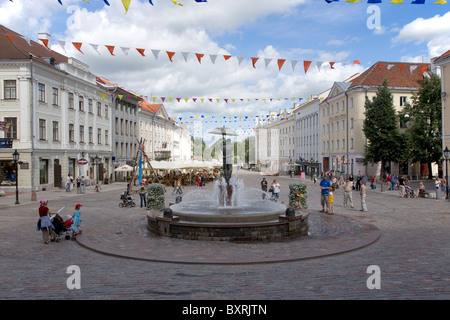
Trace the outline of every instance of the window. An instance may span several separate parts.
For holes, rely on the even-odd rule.
[[[84,97],[80,96],[79,97],[79,111],[84,111]]]
[[[107,104],[106,106],[105,104],[105,117],[108,118],[109,118],[109,110],[107,109],[109,109]]]
[[[108,145],[109,145],[109,131],[107,130],[105,130],[105,144]]]
[[[69,142],[74,142],[74,124],[69,124]]]
[[[98,137],[98,144],[101,144],[102,143],[102,139],[101,130],[99,127],[98,131],[98,135],[97,133]]]
[[[4,120],[5,122],[10,124],[9,128],[6,132],[5,130],[5,138],[8,138],[17,139],[17,118],[13,117],[15,118],[4,118]]]
[[[59,102],[59,92],[58,88],[54,88],[53,86],[52,91],[52,105],[57,106],[59,105],[58,100]]]
[[[74,94],[70,92],[68,94],[68,108],[70,109],[74,109]]]
[[[97,102],[97,115],[100,116],[101,116],[102,112],[101,111],[101,102]]]
[[[353,123],[354,125],[353,121],[353,118],[351,118],[350,121],[350,129],[353,129]]]
[[[353,98],[354,97],[350,98],[350,108],[353,109],[354,102]]]
[[[40,159],[39,162],[39,180],[40,184],[47,184],[48,182],[48,160],[44,159]]]
[[[16,98],[16,81],[14,80],[5,80],[4,83],[4,99],[7,100],[15,100]]]
[[[342,120],[342,130],[345,130],[345,120]]]
[[[400,106],[403,107],[407,104],[407,97],[405,96],[400,96]]]
[[[93,144],[93,127],[89,127],[88,129],[89,139],[89,143],[92,144]]]
[[[93,103],[92,99],[88,99],[88,112],[92,114],[93,114]]]
[[[46,120],[44,119],[39,119],[39,140],[46,140]]]
[[[115,133],[118,134],[119,132],[118,118],[116,116],[115,121]]]
[[[45,102],[45,85],[41,83],[39,83],[38,86],[38,101],[41,102]]]
[[[346,110],[345,109],[345,104],[343,100],[342,102],[342,111]]]
[[[53,137],[53,141],[59,141],[59,122],[55,121],[53,121],[52,124]]]
[[[336,140],[336,150],[339,150],[339,140]]]
[[[342,148],[344,151],[345,147],[345,139],[342,139]]]
[[[354,149],[354,140],[355,139],[351,138],[350,145],[350,149]]]
[[[85,126],[81,125],[79,127],[79,141],[80,143],[84,143],[84,127]]]

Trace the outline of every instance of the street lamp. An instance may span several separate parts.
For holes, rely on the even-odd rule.
[[[96,167],[97,167],[97,171],[96,169],[97,173],[96,182],[97,187],[98,187],[99,179],[99,166],[98,168],[100,158],[99,158],[97,154],[94,159]]]
[[[444,153],[446,168],[446,199],[450,198],[449,197],[448,182],[448,166],[447,161],[448,163],[448,159],[450,156],[450,151],[446,145],[445,151],[444,149]]]
[[[19,204],[18,195],[18,166],[19,154],[17,150],[16,148],[13,154],[13,160],[16,167],[16,200],[15,204]]]

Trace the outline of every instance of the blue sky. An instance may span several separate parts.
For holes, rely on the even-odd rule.
[[[91,72],[147,97],[189,98],[189,102],[164,102],[165,107],[173,118],[196,116],[253,116],[293,106],[291,101],[261,101],[272,98],[306,98],[330,88],[334,81],[341,81],[355,73],[362,72],[377,61],[395,61],[428,62],[432,58],[450,49],[450,4],[438,5],[429,0],[424,5],[412,5],[409,0],[402,4],[391,4],[387,1],[376,5],[380,10],[380,29],[369,29],[366,22],[373,14],[365,12],[370,5],[364,0],[359,3],[340,2],[328,4],[322,0],[209,0],[205,3],[198,3],[193,0],[179,0],[184,6],[176,6],[169,0],[153,0],[154,6],[143,0],[132,0],[127,15],[120,0],[109,0],[110,6],[106,6],[102,0],[90,0],[89,4],[81,0],[62,0],[63,7],[55,0],[16,0],[0,3],[0,24],[37,41],[37,32],[47,32],[52,35],[51,48],[89,64]],[[251,98],[251,102],[225,103],[225,99]],[[70,42],[82,42],[84,54],[77,52]],[[116,45],[115,56],[111,56],[103,45]],[[303,60],[314,61],[307,73],[303,71]],[[146,48],[146,57],[140,57],[134,48]],[[202,64],[198,63],[194,53],[205,53]],[[276,59],[287,59],[282,69],[278,70]],[[176,52],[172,63],[168,59],[165,50]],[[220,54],[214,65],[209,59],[209,54]],[[151,49],[161,50],[158,60],[151,54]],[[250,57],[259,57],[256,68],[252,67]],[[119,47],[131,47],[129,55],[123,54]],[[334,71],[325,64],[329,61],[336,62]],[[294,71],[290,64],[291,59],[299,61]],[[319,71],[316,67],[316,61],[326,62]],[[360,61],[362,65],[344,64],[356,59]],[[189,53],[187,63],[181,55],[181,51]],[[232,59],[224,61],[222,54],[233,55]],[[205,99],[203,103],[191,101],[193,97]],[[99,44],[98,54],[89,44]],[[264,58],[274,59],[266,68]],[[67,41],[63,49],[56,40]],[[239,65],[236,56],[246,57]]]

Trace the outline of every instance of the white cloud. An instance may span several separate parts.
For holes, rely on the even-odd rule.
[[[435,57],[450,49],[450,12],[448,12],[443,15],[437,15],[429,19],[419,18],[404,26],[398,31],[398,35],[392,39],[393,43],[407,43],[412,42],[416,44],[421,44],[427,41],[427,45],[429,57]]]
[[[38,10],[37,1],[31,2],[31,7],[17,6],[17,13],[7,15],[7,26],[18,32],[33,30],[37,32],[53,30],[52,49],[87,63],[93,73],[104,77],[132,91],[145,96],[180,98],[205,98],[205,102],[164,102],[172,118],[187,113],[225,114],[229,115],[258,114],[279,108],[293,106],[291,101],[280,101],[271,99],[298,97],[305,98],[323,91],[332,85],[333,81],[341,81],[357,72],[363,71],[361,66],[336,64],[334,71],[325,63],[319,72],[313,63],[305,76],[302,59],[307,53],[322,61],[343,61],[349,57],[350,51],[331,52],[320,51],[310,48],[277,49],[276,44],[266,45],[257,52],[257,57],[275,59],[265,68],[264,58],[259,60],[254,69],[248,56],[239,66],[237,58],[244,49],[229,41],[223,47],[214,39],[215,35],[226,33],[238,34],[243,25],[269,15],[289,16],[296,6],[308,0],[282,0],[277,2],[266,0],[230,0],[209,2],[205,5],[186,0],[183,7],[173,5],[171,1],[158,1],[153,7],[147,2],[133,1],[126,16],[120,2],[111,3],[111,7],[101,7],[94,11],[79,7],[67,20],[55,22],[55,13],[65,14],[69,5],[80,1],[66,0],[63,7],[51,0],[40,0],[40,5],[48,10]],[[299,59],[294,72],[290,60],[286,60],[282,70],[278,71],[278,58]],[[72,41],[83,42],[82,55],[71,45]],[[115,56],[111,56],[104,45],[116,45]],[[56,44],[56,40],[66,40],[66,53]],[[253,101],[244,103],[238,99],[268,99],[266,103]],[[161,49],[158,60],[154,59],[151,49]],[[175,52],[173,63],[169,61],[166,50]],[[197,60],[195,53],[205,53],[201,65]],[[146,58],[140,55],[135,48],[146,48]],[[219,54],[214,65],[208,54]],[[128,56],[124,55],[120,47],[130,47]],[[90,43],[99,45],[98,54],[90,47]],[[233,58],[227,61],[223,60],[223,54],[232,54]],[[45,30],[36,26],[40,21],[46,23]],[[181,52],[189,52],[188,61],[184,60]],[[12,22],[15,18],[23,22],[24,26]],[[0,10],[6,9],[8,5],[1,5]],[[37,21],[29,20],[32,15]],[[215,99],[222,99],[218,104]],[[237,99],[234,104],[231,99]],[[225,103],[226,98],[231,101]],[[214,99],[212,104],[209,98]]]

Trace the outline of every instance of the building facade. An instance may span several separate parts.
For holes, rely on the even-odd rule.
[[[0,149],[0,178],[3,187],[8,180],[12,181],[14,168],[11,167],[12,150],[17,149],[20,155],[19,176],[19,189],[25,191],[42,191],[54,187],[64,187],[67,176],[70,175],[74,178],[81,176],[95,179],[108,169],[107,159],[111,158],[110,113],[110,104],[104,101],[105,91],[98,87],[94,76],[87,65],[75,59],[64,56],[48,49],[45,43],[29,42],[19,34],[0,25],[0,96],[0,120],[10,123],[7,131],[0,132],[0,139],[12,139],[12,149]],[[50,35],[40,33],[39,38],[50,40]],[[99,160],[96,166],[93,161],[96,155]]]

